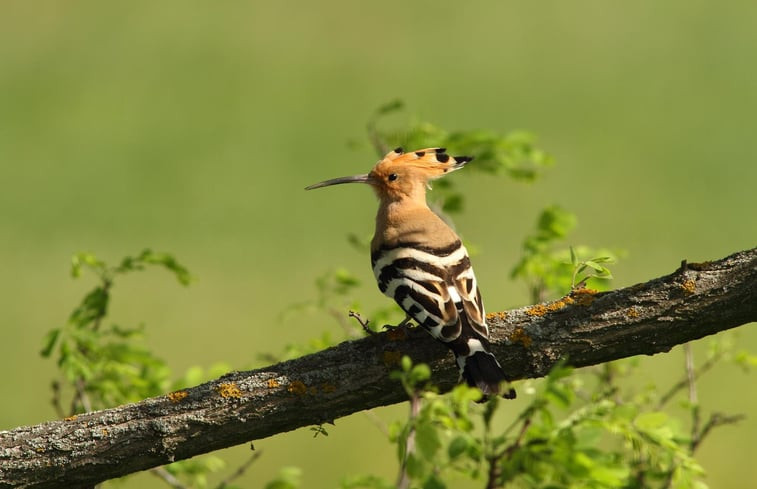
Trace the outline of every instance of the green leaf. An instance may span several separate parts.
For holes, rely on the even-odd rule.
[[[139,258],[142,262],[149,264],[160,265],[172,272],[173,272],[177,280],[183,285],[189,285],[192,279],[188,269],[179,263],[172,255],[165,253],[155,253],[148,249],[143,251]]]
[[[54,328],[48,332],[45,338],[44,343],[43,349],[41,350],[40,355],[46,358],[50,357],[51,353],[54,348],[61,333],[61,328]]]
[[[665,427],[669,420],[669,416],[667,413],[660,411],[654,411],[650,412],[646,412],[638,415],[634,421],[634,425],[640,430],[649,433],[655,432],[661,428]]]
[[[437,474],[432,473],[429,478],[425,481],[423,485],[423,489],[445,489],[447,487],[441,479]]]
[[[404,101],[400,99],[395,99],[378,107],[375,112],[376,115],[384,115],[401,110],[405,107]]]
[[[591,259],[592,262],[597,263],[614,263],[615,261],[614,257],[608,256],[599,256],[601,257],[596,257]]]
[[[296,467],[283,467],[280,471],[278,477],[264,486],[267,489],[295,489],[299,487],[302,472],[300,468]]]
[[[451,441],[448,447],[448,455],[450,459],[454,459],[466,452],[470,444],[468,437],[462,435],[458,435]]]
[[[404,372],[409,372],[412,366],[412,361],[409,356],[405,355],[401,358],[401,367]]]
[[[556,205],[552,205],[544,209],[538,220],[537,228],[543,235],[545,239],[553,240],[559,238],[564,238],[572,231],[576,224],[577,220],[574,214],[567,211],[561,207]]]
[[[377,476],[371,475],[359,475],[343,480],[341,483],[341,489],[394,489],[396,486]]]
[[[589,479],[605,487],[618,488],[623,487],[630,474],[630,470],[628,467],[622,466],[595,465],[590,471]]]
[[[429,461],[433,461],[437,452],[441,446],[441,443],[438,431],[430,422],[420,422],[416,427],[416,443],[419,455]]]
[[[456,192],[448,194],[444,199],[442,206],[442,211],[449,214],[458,213],[463,210],[464,198],[462,194]]]
[[[71,260],[71,274],[74,279],[80,276],[82,267],[86,266],[91,269],[99,275],[105,272],[105,263],[100,260],[93,254],[84,252],[81,252],[74,255]]]
[[[414,453],[408,453],[406,461],[406,468],[408,475],[412,478],[416,479],[420,478],[424,475],[425,469],[425,465]]]
[[[410,376],[410,380],[413,385],[417,385],[430,379],[431,373],[430,367],[426,364],[418,364],[411,369]]]

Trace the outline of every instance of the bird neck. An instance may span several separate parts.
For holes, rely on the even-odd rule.
[[[406,220],[408,215],[413,215],[424,214],[425,212],[432,213],[426,202],[425,194],[420,198],[416,198],[408,196],[396,199],[381,199],[377,215],[377,228],[380,223],[387,225],[392,225]]]
[[[453,230],[429,208],[425,200],[409,199],[382,200],[377,213],[375,234],[372,243],[372,250],[376,250],[384,246],[393,246],[399,243],[413,243],[434,246],[434,243],[451,243],[458,239]]]

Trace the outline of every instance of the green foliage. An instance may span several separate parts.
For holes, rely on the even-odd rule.
[[[536,230],[523,241],[523,256],[511,271],[511,277],[523,280],[528,286],[533,302],[540,302],[551,296],[561,296],[569,292],[573,287],[591,280],[591,286],[600,290],[606,290],[612,275],[606,265],[615,262],[620,252],[602,248],[596,249],[585,246],[570,246],[562,248],[556,246],[572,232],[578,222],[576,216],[557,205],[544,208],[537,221]]]
[[[310,427],[310,429],[313,433],[313,438],[315,438],[321,435],[325,437],[329,436],[328,432],[323,425],[316,425],[318,426],[314,426]]]
[[[425,384],[430,378],[431,373],[428,365],[422,364],[413,365],[412,360],[406,355],[401,358],[400,365],[401,369],[391,372],[390,377],[400,381],[408,396],[411,397],[420,391],[426,390],[430,387]]]
[[[686,432],[682,423],[659,406],[656,391],[641,393],[621,392],[616,383],[621,376],[633,376],[638,368],[630,362],[601,366],[578,373],[559,363],[542,382],[530,382],[520,391],[531,399],[518,416],[505,428],[499,427],[494,415],[506,401],[494,397],[482,405],[472,402],[480,399],[480,392],[465,385],[456,386],[449,394],[441,395],[422,389],[428,380],[425,370],[403,358],[401,370],[392,375],[400,380],[418,404],[409,418],[390,425],[389,440],[397,445],[398,459],[410,481],[407,487],[455,487],[450,481],[461,478],[481,480],[483,487],[606,489],[615,488],[706,488],[700,478],[704,472],[691,454],[691,433]],[[363,476],[344,480],[343,488],[383,488],[391,485],[382,478]]]
[[[47,335],[41,353],[42,357],[51,357],[56,354],[57,365],[63,379],[73,392],[72,408],[68,415],[135,401],[164,392],[168,385],[170,372],[166,364],[138,342],[143,336],[145,326],[123,327],[116,324],[104,325],[113,288],[116,278],[152,266],[167,269],[183,286],[190,282],[189,272],[170,255],[145,250],[138,255],[125,257],[119,265],[111,267],[91,253],[78,253],[72,258],[71,275],[75,278],[80,277],[83,271],[93,272],[98,282],[74,310],[64,326],[52,329]],[[65,414],[60,406],[60,384],[56,383],[55,402],[61,415]]]
[[[48,332],[40,354],[46,358],[55,357],[62,380],[53,382],[53,402],[60,417],[137,401],[173,390],[183,389],[220,376],[231,370],[230,366],[220,362],[205,370],[197,366],[189,368],[182,377],[170,383],[171,372],[166,363],[141,344],[145,329],[144,325],[131,328],[105,323],[116,280],[124,275],[154,267],[165,269],[173,275],[181,285],[188,285],[191,281],[190,272],[170,254],[153,252],[148,249],[135,256],[126,256],[117,266],[111,266],[91,253],[79,253],[73,256],[71,264],[71,276],[78,279],[87,270],[95,275],[97,282],[73,311],[65,324]],[[183,481],[181,487],[208,488],[208,476],[223,469],[226,465],[223,459],[212,454],[171,464],[156,470],[156,474],[171,484],[180,477]],[[296,487],[296,478],[293,470],[283,472],[271,487]],[[64,410],[62,394],[71,391],[70,411]],[[219,488],[232,489],[231,485],[223,483]]]

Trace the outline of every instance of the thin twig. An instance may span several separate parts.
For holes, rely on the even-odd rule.
[[[500,461],[504,459],[510,459],[515,452],[520,448],[526,432],[532,421],[532,415],[523,419],[523,423],[515,440],[508,446],[498,454],[487,456],[486,459],[489,465],[487,478],[488,478],[485,489],[498,489],[505,486],[503,482],[498,481],[501,475]]]
[[[385,422],[372,410],[366,410],[361,413],[370,420],[379,431],[384,435],[388,437],[389,435],[389,430]]]
[[[188,489],[188,487],[182,484],[174,475],[169,472],[162,466],[150,469],[149,472],[156,476],[160,478],[170,486],[176,489]]]
[[[72,400],[71,407],[71,411],[70,415],[73,415],[77,413],[77,404],[80,403],[84,412],[88,412],[92,411],[92,406],[88,396],[86,392],[86,383],[83,378],[78,378],[75,383],[76,394]]]
[[[702,365],[698,372],[695,368],[693,351],[690,343],[684,344],[686,377],[673,386],[661,400],[659,406],[661,407],[676,393],[684,387],[688,385],[688,398],[691,408],[691,440],[689,444],[689,451],[692,456],[705,438],[714,428],[723,425],[736,423],[744,419],[745,415],[735,415],[729,416],[714,412],[700,430],[701,420],[700,407],[698,403],[698,396],[696,384],[697,378],[712,368],[722,356],[722,353],[717,353]],[[672,487],[676,464],[668,472],[663,488],[667,489]]]
[[[743,414],[731,415],[727,415],[720,413],[713,413],[700,431],[693,434],[692,439],[689,445],[689,453],[693,456],[702,442],[710,433],[714,428],[725,425],[738,423],[747,417]],[[674,474],[676,466],[674,465],[668,472],[665,482],[661,488],[668,489],[672,487]]]
[[[367,134],[370,141],[374,149],[377,153],[379,157],[384,156],[388,151],[388,149],[385,141],[383,141],[378,131],[376,126],[377,116],[373,116],[368,122],[366,126]]]
[[[703,427],[696,437],[692,439],[690,446],[692,456],[704,439],[714,428],[725,425],[738,423],[746,418],[746,415],[742,414],[731,415],[727,415],[720,413],[713,413]]]
[[[371,322],[368,320],[364,320],[361,315],[357,312],[350,310],[348,316],[355,319],[360,325],[366,333],[370,336],[376,335],[377,333],[369,328],[368,325]]]
[[[51,402],[59,418],[63,418],[67,416],[64,411],[61,402],[61,386],[59,380],[54,380],[51,385],[51,389],[53,390],[53,396]]]
[[[242,476],[251,465],[262,455],[262,451],[253,451],[252,455],[248,459],[248,460],[237,468],[237,470],[230,475],[220,483],[217,487],[217,489],[223,489],[229,485],[232,481]]]
[[[696,375],[693,352],[690,343],[685,343],[683,347],[685,354],[685,361],[688,385],[689,389],[689,402],[693,405],[698,404],[698,400],[696,384]]]
[[[688,387],[690,383],[688,372],[685,377],[675,384],[661,397],[657,407],[660,409],[666,404],[681,390]],[[694,380],[699,378],[713,367],[722,357],[724,353],[718,352],[703,363],[697,370],[694,370],[693,375]]]
[[[350,325],[348,321],[345,317],[341,308],[329,308],[326,312],[330,315],[335,319],[344,332],[348,338],[354,339],[360,337],[360,335],[355,328]]]
[[[405,448],[397,483],[397,489],[407,489],[410,485],[410,478],[407,469],[407,464],[408,456],[415,452],[415,429],[414,424],[420,411],[421,399],[418,393],[414,392],[410,399],[410,415],[408,421],[409,431],[406,439]]]
[[[698,399],[696,383],[697,374],[695,368],[693,351],[689,342],[684,345],[686,371],[688,384],[688,392],[689,402],[691,406],[691,414],[692,418],[691,429],[692,440],[696,438],[699,432],[701,419],[700,416],[700,407],[698,403]]]
[[[503,451],[502,455],[509,459],[516,450],[520,447],[523,440],[526,432],[530,425],[532,421],[532,417],[528,417],[524,419],[523,424],[515,441],[510,445]]]
[[[106,299],[106,309],[107,307],[109,292],[112,285],[112,280],[107,278],[102,278],[103,281],[102,292]],[[93,331],[98,331],[103,320],[107,313],[107,311],[103,309],[102,314],[98,314],[93,323],[92,327]]]

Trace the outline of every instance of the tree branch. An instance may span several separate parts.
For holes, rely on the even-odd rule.
[[[404,340],[385,333],[341,344],[314,354],[252,371],[231,373],[216,380],[182,391],[132,404],[0,433],[0,487],[52,488],[57,487],[80,488],[93,486],[99,482],[308,425],[322,424],[361,410],[408,400],[402,386],[388,376],[403,354],[430,365],[434,382],[443,392],[452,388],[458,380],[457,368],[446,348],[415,328]],[[673,346],[757,320],[757,247],[714,262],[686,264],[670,275],[604,294],[580,290],[559,301],[489,315],[494,350],[511,379],[544,376],[560,358],[567,356],[571,365],[582,367],[640,354],[649,355],[670,350]]]

